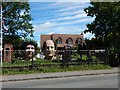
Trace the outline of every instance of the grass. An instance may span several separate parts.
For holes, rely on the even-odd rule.
[[[92,64],[90,65],[78,65],[66,67],[62,68],[64,67],[55,67],[53,66],[49,68],[48,67],[44,68],[46,67],[41,67],[39,68],[41,72],[45,73],[48,72],[61,72],[72,71],[76,71],[89,70],[95,70],[104,69],[108,69],[112,68],[106,65],[96,64],[98,65],[93,64],[95,65]]]
[[[21,60],[17,60],[14,62],[3,62],[3,65],[1,66],[6,67],[19,66],[28,66],[32,64],[32,62],[30,61]],[[60,64],[62,62],[54,62],[50,60],[46,60],[38,59],[35,61],[34,60],[34,64],[41,64],[39,65],[44,64]]]
[[[32,62],[31,61],[23,60],[18,60],[16,58],[14,62],[6,62],[8,63],[5,62],[4,61],[2,66],[5,67],[9,67],[12,66],[10,67],[15,66],[28,66],[32,64]],[[39,65],[46,64],[61,64],[61,62],[57,60],[55,61],[48,60],[36,59],[38,60],[34,61],[34,64],[41,64]],[[71,56],[72,60],[74,60],[74,61],[79,59],[80,57],[80,55],[78,54],[74,54],[72,55]],[[82,60],[85,61],[89,58],[87,56],[83,54],[82,56]],[[96,57],[94,56],[92,56],[93,61],[97,60],[96,59]]]
[[[29,68],[22,67],[24,68],[20,69],[16,69],[8,68],[10,69],[3,68],[2,73],[3,75],[7,75],[20,74],[26,74],[37,73],[41,73],[56,72],[61,72],[74,71],[89,70],[93,70],[106,69],[110,69],[111,67],[107,65],[101,64],[89,64],[75,65],[71,65],[68,67],[64,67],[64,68],[59,65],[60,64],[62,63],[58,60],[53,61],[49,60],[36,59],[38,60],[34,61],[34,64],[38,64],[38,66],[33,70],[29,70]],[[15,62],[7,63],[3,62],[3,67],[7,67],[18,66],[28,66],[32,64],[32,63],[31,61],[17,60]],[[79,56],[79,54],[74,54],[76,55],[72,55],[70,56],[74,59],[72,60],[78,60]],[[83,54],[82,56],[82,60],[85,61],[89,58],[87,56]],[[97,60],[97,59],[96,57],[92,55],[91,58],[92,56],[93,61]],[[48,68],[48,66],[44,66],[44,67],[40,65],[45,65],[43,64],[49,65],[51,64],[53,65],[51,67],[50,65]],[[55,65],[54,66],[53,64],[57,64]]]
[[[107,65],[97,64],[90,64],[88,65],[73,65],[75,66],[72,65],[68,67],[64,67],[64,68],[59,66],[55,66],[47,67],[48,66],[44,67],[40,66],[34,69],[35,70],[30,70],[26,68],[20,69],[22,70],[18,70],[16,69],[17,70],[7,69],[3,69],[2,72],[3,75],[9,75],[20,74],[24,74],[39,73],[43,73],[56,72],[60,72],[75,71],[89,70],[93,70],[106,69],[110,69],[111,67]]]

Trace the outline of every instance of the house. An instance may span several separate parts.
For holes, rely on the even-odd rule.
[[[72,47],[76,47],[79,43],[79,45],[82,44],[80,45],[86,44],[84,40],[84,35],[82,34],[53,34],[49,35],[41,35],[40,46],[41,50],[43,47],[43,45],[46,40],[53,40],[54,44],[55,42],[56,50],[62,50],[66,44],[67,45],[68,45]]]

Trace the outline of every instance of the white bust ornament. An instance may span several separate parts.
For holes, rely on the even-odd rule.
[[[26,54],[25,56],[27,57],[25,58],[29,60],[32,59],[35,53],[35,47],[33,45],[29,44],[30,45],[27,45],[25,50]]]
[[[46,40],[45,45],[45,51],[44,49],[45,53],[44,51],[45,57],[45,59],[50,60],[56,59],[55,58],[55,50],[56,52],[54,42],[51,40]]]

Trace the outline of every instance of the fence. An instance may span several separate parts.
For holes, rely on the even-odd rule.
[[[63,59],[64,60],[63,63],[65,63],[65,62],[73,65],[74,64],[96,64],[94,63],[99,64],[97,63],[102,64],[108,64],[109,63],[109,59],[108,54],[105,50],[80,50],[79,52],[76,50],[67,50],[66,52],[71,54],[69,55],[67,55],[66,53],[66,56],[64,52],[63,56],[64,54],[67,58],[70,57],[69,59],[71,60]],[[60,53],[60,54],[65,51],[59,51],[56,53]]]
[[[54,60],[44,60],[44,59],[40,57],[36,57],[38,56],[37,54],[39,53],[34,53],[33,55],[33,52],[31,58],[27,58],[26,53],[26,51],[24,50],[13,50],[15,51],[10,52],[12,51],[7,51],[7,53],[12,53],[11,60],[8,61],[9,62],[4,62],[8,60],[4,60],[6,56],[5,57],[3,52],[3,56],[3,63],[2,67],[5,68],[14,68],[12,69],[18,68],[16,69],[21,68],[27,68],[32,69],[37,67],[38,66],[51,66],[55,65],[60,66],[78,65],[85,64],[109,64],[110,60],[109,62],[109,56],[107,51],[103,50],[80,50],[79,52],[76,50],[57,50],[56,55],[56,59]],[[38,54],[41,56],[44,56],[42,55]],[[6,52],[5,50],[4,52]],[[10,57],[9,55],[8,57]]]

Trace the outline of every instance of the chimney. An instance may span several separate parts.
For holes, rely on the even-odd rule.
[[[51,40],[53,40],[53,36],[52,35],[54,34],[51,34]]]

